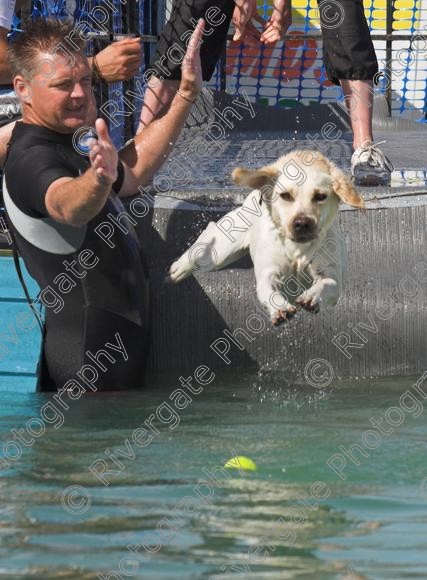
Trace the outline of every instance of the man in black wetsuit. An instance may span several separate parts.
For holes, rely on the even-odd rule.
[[[39,20],[32,24],[19,37],[10,49],[10,60],[16,93],[22,103],[23,119],[14,129],[5,170],[5,204],[19,250],[31,275],[36,279],[42,291],[41,300],[46,307],[42,389],[50,390],[75,387],[75,377],[86,377],[86,386],[93,384],[92,390],[133,388],[141,385],[148,344],[148,292],[146,275],[137,238],[120,199],[138,193],[138,187],[146,185],[165,160],[177,138],[202,84],[199,50],[203,29],[203,20],[197,26],[183,62],[182,81],[167,114],[153,123],[118,153],[110,139],[105,121],[96,118],[96,110],[91,87],[91,72],[81,41],[69,60],[59,58],[55,50],[72,27],[53,21]],[[88,156],[82,155],[73,144],[79,129],[95,125],[98,139],[92,142]],[[107,222],[111,230],[107,240],[101,232]]]

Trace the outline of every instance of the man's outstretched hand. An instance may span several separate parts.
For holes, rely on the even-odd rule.
[[[89,159],[92,167],[95,171],[99,182],[106,185],[111,185],[117,180],[118,152],[111,140],[106,122],[102,119],[98,118],[95,123],[98,139],[93,139],[90,143],[90,148]]]
[[[181,66],[182,71],[181,76],[181,80],[178,91],[185,98],[191,101],[194,101],[201,91],[203,83],[201,62],[200,59],[200,47],[203,41],[203,34],[205,23],[203,19],[200,19],[192,34],[188,44],[186,53]]]

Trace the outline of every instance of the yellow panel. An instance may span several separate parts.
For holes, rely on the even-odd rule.
[[[412,23],[407,21],[395,21],[393,24],[393,30],[407,30],[411,29]]]
[[[364,13],[368,23],[372,20],[382,19],[386,20],[386,15],[385,17],[386,11],[376,10],[371,11],[366,9]],[[381,17],[383,16],[377,16],[382,14],[383,11],[384,13],[384,18]]]
[[[368,3],[364,2],[365,8],[373,5],[374,9],[385,9],[387,4],[387,0],[374,0],[374,2]]]
[[[413,12],[410,10],[396,10],[394,13],[394,19],[397,20],[403,20],[403,19],[407,20],[411,20],[413,15]]]
[[[411,11],[414,7],[414,0],[396,0],[395,4],[395,8],[398,9],[411,9]]]
[[[371,28],[374,30],[384,30],[386,29],[386,25],[384,21],[373,21],[371,25]]]
[[[384,10],[375,10],[372,12],[372,16],[374,20],[386,20],[386,11]]]
[[[302,8],[306,9],[307,7],[307,0],[293,0],[292,4],[293,8]]]

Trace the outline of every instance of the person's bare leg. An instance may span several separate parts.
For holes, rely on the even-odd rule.
[[[141,109],[140,122],[136,134],[138,134],[149,124],[155,119],[161,116],[166,112],[179,86],[179,80],[164,80],[162,81],[156,77],[152,77],[146,88],[142,110]]]
[[[365,80],[355,80],[341,79],[340,81],[351,120],[351,124],[353,133],[353,146],[355,150],[364,144],[368,141],[373,141],[372,126],[373,100],[373,82]]]
[[[355,80],[341,79],[340,81],[345,97],[348,112],[350,116],[353,135],[353,142],[354,152],[351,158],[351,173],[357,185],[371,186],[386,185],[390,184],[391,175],[394,169],[392,163],[384,154],[378,146],[373,143],[372,124],[373,102],[373,82],[366,80]]]

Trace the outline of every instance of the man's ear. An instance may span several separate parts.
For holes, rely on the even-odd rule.
[[[31,93],[30,82],[21,75],[17,75],[13,80],[13,84],[16,95],[21,102],[28,102],[31,98]]]
[[[274,180],[278,177],[279,171],[273,166],[267,166],[257,170],[251,170],[239,167],[234,169],[232,173],[232,178],[235,183],[239,185],[245,185],[255,189],[260,189],[268,184],[272,185]]]
[[[342,201],[351,206],[358,208],[364,208],[365,204],[363,199],[344,172],[337,167],[334,163],[325,158],[324,158],[329,168],[330,176],[331,174],[333,188],[335,193]]]

